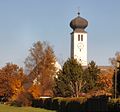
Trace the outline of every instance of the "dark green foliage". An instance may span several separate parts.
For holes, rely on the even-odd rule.
[[[58,112],[66,112],[66,102],[67,101],[63,100],[59,102],[59,105]]]
[[[35,104],[31,106],[37,107],[41,107],[42,104],[42,107],[48,109],[52,110],[56,110],[58,112],[119,112],[120,110],[120,98],[116,99],[110,99],[109,101],[109,96],[102,95],[100,96],[94,96],[90,98],[83,97],[75,98],[76,97],[72,98],[46,98],[36,99],[33,101],[34,103]]]
[[[118,97],[119,96],[120,98],[120,70],[116,72],[115,71],[114,69],[113,82],[113,94],[115,98],[115,77],[115,75],[117,79],[116,80],[117,81],[116,86],[116,93],[117,91],[116,96]]]
[[[94,61],[92,61],[88,64],[88,68],[86,68],[84,72],[86,79],[86,84],[84,88],[85,92],[89,92],[89,91],[97,88],[97,84],[98,76],[100,72],[100,70],[97,65],[96,65]]]
[[[62,70],[59,71],[57,75],[58,77],[59,78],[55,78],[55,82],[54,84],[53,91],[55,96],[64,97],[79,97],[80,95],[80,93],[87,92],[92,91],[90,90],[95,90],[99,88],[99,85],[97,85],[98,77],[99,79],[98,75],[100,74],[100,70],[97,65],[96,65],[94,61],[92,61],[89,63],[87,68],[85,69],[83,69],[80,63],[79,63],[74,59],[68,59],[64,64]]]
[[[59,71],[58,76],[58,78],[55,78],[55,83],[53,89],[54,94],[55,96],[64,97],[62,96],[66,97],[69,97],[73,95],[73,91],[72,91],[70,86],[69,83],[69,78],[65,75],[61,72],[63,71]]]
[[[114,72],[112,79],[113,83],[112,88],[112,93],[114,98],[115,96],[115,69]]]
[[[59,103],[58,98],[53,98],[52,101],[52,110],[57,110],[59,107]]]
[[[117,93],[119,97],[120,95],[120,69],[117,73]]]
[[[43,108],[44,106],[44,101],[41,97],[40,99],[33,99],[32,103],[32,107],[38,107]]]
[[[43,108],[51,110],[52,108],[52,98],[45,98],[44,100],[44,104]]]
[[[120,109],[119,106],[120,108],[119,104],[120,104],[119,102],[116,106],[116,104],[111,102],[110,100],[108,104],[108,96],[104,96],[104,95],[102,96],[95,96],[87,99],[86,97],[72,98],[63,98],[43,99],[44,101],[43,108],[55,110],[58,112],[104,112],[108,111],[106,112],[112,112],[110,111],[114,109],[115,110],[116,110]],[[37,104],[40,104],[38,101]]]
[[[80,92],[83,92],[81,91],[84,85],[84,78],[83,69],[80,63],[76,62],[78,61],[74,59],[68,59],[64,64],[62,70],[59,71],[57,75],[58,77],[59,78],[55,78],[55,84],[53,88],[53,91],[55,96],[69,97],[73,96],[71,97],[78,97]]]
[[[108,100],[108,96],[102,95],[100,96],[93,96],[93,97],[88,99],[85,103],[86,111],[88,111],[101,112],[108,111],[107,104]]]
[[[77,111],[81,112],[85,110],[85,106],[84,103],[86,102],[87,98],[83,97],[74,98],[76,97],[72,98],[67,98],[66,101],[67,102],[66,105],[66,109],[67,111],[65,112],[79,112]]]
[[[110,111],[111,112],[120,112],[120,98],[116,98],[118,99],[111,99],[108,103],[108,108]]]
[[[67,105],[67,112],[79,112],[77,111],[81,112],[85,111],[85,105],[84,104],[80,104],[80,102],[78,101],[70,101]]]

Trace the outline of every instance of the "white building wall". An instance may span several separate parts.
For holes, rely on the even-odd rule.
[[[71,34],[71,57],[72,57],[81,63],[82,66],[87,66],[87,33],[80,33],[82,32],[78,33],[74,32]],[[81,35],[83,35],[82,39],[83,37],[83,40],[81,40],[81,39]],[[80,40],[77,38],[79,38],[78,35],[80,35]]]

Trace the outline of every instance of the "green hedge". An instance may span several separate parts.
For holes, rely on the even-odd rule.
[[[32,102],[32,106],[34,107],[38,107],[43,108],[44,104],[44,100],[41,98],[39,99],[34,99]]]
[[[101,96],[93,96],[93,97],[88,99],[85,103],[86,112],[87,111],[91,111],[100,112],[104,112],[108,111],[107,102],[108,104],[108,97],[103,95]]]
[[[60,107],[59,106],[58,98],[53,98],[52,100],[52,104],[51,108],[52,110],[56,110]]]
[[[84,97],[74,98],[63,98],[59,97],[53,98],[42,98],[33,100],[33,105],[31,106],[35,107],[38,107],[47,109],[52,110],[56,110],[58,112],[84,112],[82,111],[87,112],[115,112],[119,111],[120,112],[120,99],[114,99],[108,100],[108,97],[103,95],[104,96],[95,96],[91,98],[88,98],[88,99]]]
[[[120,98],[116,98],[118,99],[113,99],[109,100],[108,105],[108,109],[112,111],[112,112],[116,111],[114,112],[120,112]]]

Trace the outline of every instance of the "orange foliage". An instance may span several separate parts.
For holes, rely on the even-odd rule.
[[[33,47],[30,49],[30,53],[28,57],[26,58],[25,62],[26,70],[27,70],[29,74],[28,76],[30,81],[33,82],[35,83],[33,84],[39,84],[40,88],[40,93],[43,97],[45,95],[45,91],[49,90],[51,89],[52,91],[53,77],[55,74],[56,69],[55,64],[56,59],[52,48],[49,44],[45,42],[41,43],[39,40],[38,42],[34,43]]]
[[[23,82],[25,78],[23,77],[25,76],[23,72],[23,69],[18,67],[17,65],[8,63],[6,66],[1,69],[0,70],[0,96],[2,96],[6,98],[7,100],[12,99],[14,100],[21,91],[23,91]]]
[[[39,85],[33,85],[29,88],[28,92],[31,93],[34,98],[36,98],[40,97],[40,89]]]
[[[13,100],[15,100],[19,94],[23,91],[24,91],[23,84],[22,86],[21,80],[17,79],[13,79],[15,80],[11,80],[10,87],[11,85],[12,94],[13,94],[11,98]]]
[[[99,86],[100,84],[101,90],[104,90],[106,92],[110,92],[112,88],[113,83],[112,80],[114,72],[113,69],[109,68],[109,69],[105,71],[101,71],[103,72],[99,75],[99,80],[97,82]]]
[[[53,96],[53,93],[51,89],[47,90],[44,92],[45,97],[46,96]]]

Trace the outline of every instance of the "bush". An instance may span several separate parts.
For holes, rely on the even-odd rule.
[[[32,107],[38,107],[43,108],[44,106],[44,102],[42,98],[38,99],[33,99],[32,103]]]
[[[52,98],[41,98],[37,99],[34,99],[32,102],[32,106],[34,107],[38,107],[47,109],[51,109],[52,111]]]
[[[57,110],[59,107],[59,103],[58,98],[53,98],[52,100],[52,104],[51,109],[53,110]]]
[[[66,109],[67,112],[71,112],[84,111],[85,109],[85,105],[84,104],[87,99],[84,97],[81,97],[77,98],[68,98],[67,100],[66,107],[67,111]]]
[[[43,99],[44,101],[44,106],[42,106],[46,109],[50,109],[48,110],[52,109],[52,98],[45,98]]]
[[[67,112],[74,112],[81,111],[85,111],[85,107],[84,103],[82,104],[81,105],[79,101],[70,101],[67,105]]]
[[[101,112],[108,111],[106,112],[110,111],[108,112],[114,111],[112,112],[117,111],[119,111],[120,109],[120,98],[116,100],[116,99],[109,100],[109,103],[108,100],[108,96],[102,95],[100,96],[94,96],[90,98],[83,97],[75,98],[64,98],[60,97],[52,98],[42,98],[33,100],[33,106],[36,107],[40,107],[52,110],[56,110],[58,112],[79,112],[77,111],[82,112],[80,111],[85,112]]]
[[[93,111],[98,112],[96,111],[100,112],[99,111],[101,112],[108,111],[107,103],[108,101],[108,97],[104,95],[100,95],[102,96],[94,96],[88,99],[85,103],[86,111]]]
[[[23,106],[31,106],[32,104],[33,97],[30,93],[26,92],[21,92],[18,96],[16,100],[11,103],[11,105],[16,106],[22,107]]]
[[[74,103],[76,105],[77,103],[77,107],[83,107],[82,106],[82,105],[86,100],[86,98],[85,97],[75,98],[68,98],[56,97],[58,98],[53,98],[52,104],[52,108],[53,110],[57,110],[59,112],[76,112],[73,110],[76,110],[76,106],[75,108]],[[78,105],[79,103],[79,106]]]
[[[58,101],[59,105],[58,112],[66,112],[66,106],[67,102],[66,98],[59,98]]]
[[[108,109],[112,112],[117,111],[115,112],[120,112],[120,98],[116,98],[118,99],[113,99],[109,100],[108,105]]]

